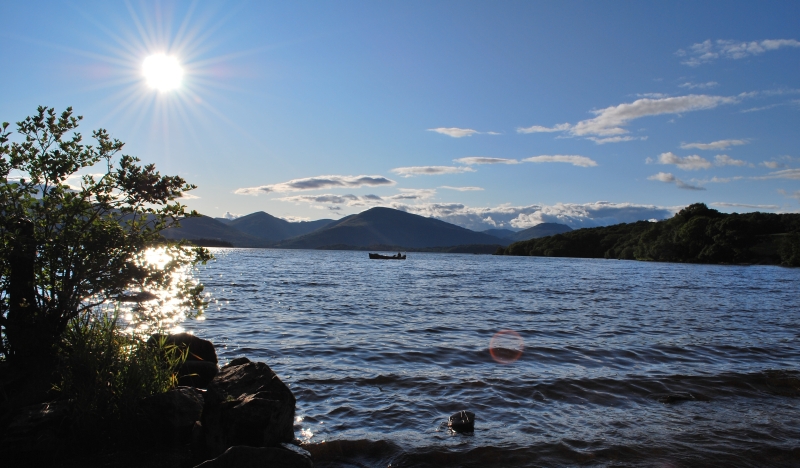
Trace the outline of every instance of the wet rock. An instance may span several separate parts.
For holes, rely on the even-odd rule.
[[[309,454],[304,450],[297,448],[291,450],[283,447],[267,447],[233,446],[214,459],[206,461],[196,466],[196,468],[258,468],[271,467],[294,468],[313,468],[313,463]]]
[[[61,430],[63,423],[73,410],[71,401],[56,401],[19,408],[11,417],[3,438],[0,442],[0,452],[7,456],[12,454],[16,456],[27,453],[40,455],[44,452],[50,452],[63,449],[64,445],[64,435]]]
[[[240,445],[255,447],[275,447],[284,442],[294,441],[294,431],[293,427],[296,399],[290,390],[264,362],[247,362],[223,367],[208,387],[203,414],[201,421],[206,450],[212,455],[220,454],[230,447]]]
[[[228,363],[225,367],[236,366],[244,364],[251,362],[247,357],[237,357],[239,358],[235,358]]]
[[[178,370],[178,383],[182,386],[191,386],[205,389],[218,372],[218,358],[214,346],[211,342],[187,333],[164,335],[154,334],[147,342],[154,344],[163,339],[166,346],[175,346],[182,352],[188,352],[186,361]]]
[[[142,400],[141,405],[145,418],[150,424],[150,429],[159,437],[171,437],[181,441],[187,441],[191,438],[193,426],[201,417],[204,404],[203,392],[193,387],[179,387],[167,392],[153,395]]]
[[[459,433],[472,432],[474,431],[475,414],[471,412],[462,410],[450,416],[448,426],[454,431]]]

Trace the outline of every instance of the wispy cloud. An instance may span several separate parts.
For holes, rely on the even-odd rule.
[[[694,44],[686,50],[680,49],[675,54],[681,57],[685,57],[683,64],[691,66],[698,66],[702,64],[711,62],[719,58],[739,59],[762,54],[768,51],[777,50],[784,47],[790,47],[795,48],[800,47],[800,41],[793,39],[771,39],[746,42],[730,40],[717,40],[712,42],[710,39],[703,42]]]
[[[747,204],[739,203],[717,202],[712,202],[711,205],[713,206],[735,208],[762,209],[769,210],[775,210],[781,208],[777,205],[769,205]]]
[[[731,97],[704,95],[686,95],[688,96],[671,97],[660,99],[650,99],[646,98],[637,100],[631,103],[625,103],[594,111],[595,118],[579,122],[570,129],[571,133],[577,136],[595,135],[600,136],[613,136],[628,133],[623,127],[627,125],[633,120],[649,116],[668,114],[676,114],[700,110],[711,109],[723,104],[729,104],[738,102],[737,98]]]
[[[613,137],[588,137],[586,138],[594,142],[599,145],[609,143],[615,143],[628,141],[641,140],[647,140],[647,136],[642,137],[622,136],[615,136]]]
[[[344,176],[336,175],[324,175],[314,177],[295,179],[283,183],[251,187],[239,188],[233,193],[248,195],[256,195],[274,192],[281,193],[288,192],[337,188],[351,188],[395,185],[396,182],[392,180],[379,175]]]
[[[790,192],[783,189],[778,189],[777,192],[786,197],[795,199],[799,201],[800,201],[800,190],[797,190],[793,192]]]
[[[645,161],[649,164],[653,163],[664,164],[670,164],[675,165],[679,168],[685,170],[694,170],[707,169],[712,166],[711,162],[698,155],[692,155],[684,157],[678,156],[671,152],[666,152],[659,155],[657,160],[653,161],[650,157]],[[659,173],[663,175],[667,173]]]
[[[480,187],[468,186],[461,187],[447,186],[441,186],[437,188],[443,189],[459,191],[463,192],[466,191],[483,191],[484,189]]]
[[[786,167],[786,165],[778,161],[764,161],[760,163],[759,164],[764,166],[770,169],[777,169],[781,168]]]
[[[463,158],[455,159],[452,161],[459,163],[469,165],[496,164],[519,164],[519,161],[515,159],[495,158],[491,157],[465,157]]]
[[[419,175],[433,175],[454,174],[468,172],[474,172],[475,170],[469,167],[455,166],[412,166],[410,167],[400,167],[391,169],[391,172],[398,174],[404,177],[411,177]]]
[[[593,160],[587,157],[576,155],[541,155],[523,159],[522,162],[543,163],[555,162],[560,163],[566,163],[582,167],[590,167],[597,166],[597,163]]]
[[[548,127],[535,125],[530,127],[523,127],[517,128],[517,132],[526,134],[535,133],[545,133],[565,131],[570,129],[571,125],[568,123],[562,123],[564,124],[559,124],[552,127]]]
[[[728,139],[726,140],[720,140],[709,143],[683,143],[679,146],[683,149],[717,150],[724,150],[734,146],[744,145],[749,143],[749,140],[743,139]]]
[[[501,135],[501,133],[492,131],[482,132],[473,129],[469,129],[453,127],[441,127],[437,128],[432,128],[427,131],[431,131],[449,136],[455,138],[459,138],[471,136],[477,134],[497,135]]]
[[[789,169],[786,169],[769,173],[768,175],[757,177],[754,178],[759,180],[770,179],[779,179],[800,180],[800,168],[793,168]]]
[[[597,117],[581,121],[573,125],[567,123],[549,127],[535,126],[516,129],[521,133],[556,132],[566,132],[573,136],[589,138],[599,144],[628,141],[647,137],[634,137],[625,135],[630,132],[624,128],[634,120],[644,117],[669,114],[678,114],[701,110],[711,109],[724,104],[731,104],[739,102],[740,97],[733,97],[706,95],[688,95],[684,96],[659,98],[644,98],[631,102],[592,111]]]
[[[720,166],[746,166],[748,165],[747,161],[734,159],[727,155],[723,154],[715,156],[715,165]]]
[[[680,87],[690,89],[705,89],[712,88],[718,86],[718,82],[710,81],[705,83],[698,83],[686,82],[678,86]]]
[[[658,181],[671,184],[673,183],[679,188],[689,190],[698,190],[696,191],[706,190],[705,188],[688,184],[678,179],[671,173],[660,172],[647,178],[650,180]]]

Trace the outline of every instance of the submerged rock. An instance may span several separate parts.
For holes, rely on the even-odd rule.
[[[276,447],[285,442],[294,441],[294,431],[293,427],[296,399],[290,390],[265,363],[236,360],[235,362],[223,367],[208,387],[202,419],[203,440],[208,453],[212,455],[220,454],[230,447],[240,445],[255,447]]]
[[[216,458],[199,464],[196,468],[257,468],[270,467],[293,468],[313,468],[313,463],[310,456],[305,450],[295,447],[291,449],[283,447],[266,447],[232,446]]]
[[[685,401],[694,401],[697,399],[691,393],[685,392],[674,392],[670,393],[654,393],[649,396],[653,398],[662,403],[670,404]]]
[[[454,431],[459,433],[470,432],[474,431],[475,414],[471,412],[462,410],[450,416],[448,426]]]

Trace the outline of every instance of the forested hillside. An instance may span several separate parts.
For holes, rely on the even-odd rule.
[[[582,229],[562,234],[515,243],[502,250],[498,249],[497,254],[531,256],[629,259],[672,262],[749,264],[758,263],[800,266],[800,214],[775,214],[767,213],[725,214],[699,203],[686,207],[670,219],[658,222],[643,221],[604,227]]]

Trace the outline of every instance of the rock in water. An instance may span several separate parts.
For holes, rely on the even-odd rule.
[[[187,358],[185,362],[178,370],[178,385],[206,388],[218,371],[218,358],[213,344],[208,341],[187,333],[165,335],[154,334],[147,342],[154,343],[163,338],[166,346],[173,345],[183,352],[187,352]]]
[[[459,433],[470,432],[474,431],[475,414],[471,412],[462,410],[457,413],[450,416],[448,426],[454,431]]]
[[[284,442],[294,441],[294,431],[293,427],[296,399],[290,390],[264,362],[244,362],[240,359],[233,365],[224,366],[208,387],[202,419],[203,436],[208,452],[212,455],[219,455],[231,446],[244,445],[255,447],[275,447]]]
[[[245,446],[235,446],[229,448],[215,459],[206,461],[194,468],[257,468],[270,467],[293,468],[313,468],[313,463],[308,453],[301,449],[292,450],[285,448],[260,448]]]

